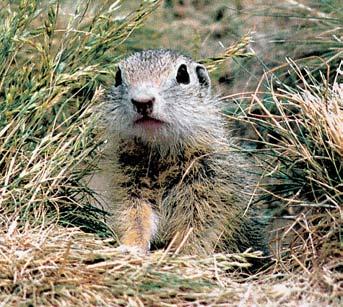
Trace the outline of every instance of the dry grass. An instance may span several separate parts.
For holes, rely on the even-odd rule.
[[[102,306],[176,306],[197,306],[202,305],[225,306],[229,303],[236,306],[300,306],[339,305],[338,290],[329,268],[324,268],[324,278],[320,283],[310,274],[299,276],[292,274],[285,275],[275,272],[262,273],[258,276],[246,277],[239,274],[240,269],[246,267],[248,257],[255,257],[254,253],[236,254],[232,255],[216,254],[207,258],[192,256],[177,256],[160,251],[143,258],[120,254],[105,241],[75,229],[67,229],[52,225],[47,228],[37,228],[27,227],[18,230],[14,221],[9,224],[2,224],[0,236],[0,251],[1,255],[0,266],[0,300],[2,305],[69,306],[97,305]]]
[[[264,93],[259,86],[251,96],[251,101],[247,108],[241,111],[241,119],[251,125],[258,136],[257,145],[253,155],[263,167],[263,178],[270,180],[272,184],[261,185],[262,194],[261,198],[270,203],[274,203],[278,212],[273,230],[276,243],[275,256],[277,261],[274,270],[288,274],[307,274],[318,284],[331,280],[330,291],[342,296],[343,285],[342,264],[343,254],[342,250],[343,200],[343,170],[342,147],[343,123],[343,88],[340,82],[342,76],[341,65],[336,71],[336,76],[332,85],[321,73],[321,80],[317,80],[305,69],[290,60],[288,71],[298,78],[298,88],[291,88],[265,75],[266,81],[269,81],[270,91]]]

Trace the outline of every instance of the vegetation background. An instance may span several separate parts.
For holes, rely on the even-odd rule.
[[[342,302],[343,285],[342,260],[343,146],[343,87],[342,83],[343,33],[343,8],[339,0],[225,1],[190,0],[178,1],[71,1],[5,0],[0,3],[0,288],[0,304],[4,305],[200,305],[275,306],[339,306]],[[232,128],[241,141],[241,150],[247,151],[262,167],[259,195],[272,222],[271,229],[275,263],[260,272],[248,276],[244,273],[252,257],[259,257],[259,253],[217,254],[207,258],[180,255],[167,251],[157,251],[144,258],[118,254],[110,230],[100,219],[107,213],[91,205],[95,196],[84,180],[93,171],[103,142],[97,109],[114,78],[116,63],[128,53],[141,49],[158,47],[178,49],[205,63],[210,70],[215,89],[226,104],[225,111]],[[261,184],[269,180],[273,185]]]

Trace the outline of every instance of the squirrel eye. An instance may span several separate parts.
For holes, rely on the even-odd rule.
[[[178,83],[183,84],[189,84],[190,82],[190,77],[187,71],[187,68],[185,64],[181,64],[183,65],[180,65],[179,70],[178,68],[176,79]]]
[[[122,77],[121,70],[120,67],[116,73],[115,78],[115,87],[117,87],[121,85],[122,83]]]

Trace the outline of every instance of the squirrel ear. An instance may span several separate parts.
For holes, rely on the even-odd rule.
[[[209,89],[211,84],[210,78],[207,71],[205,67],[201,65],[197,65],[196,68],[196,74],[200,84],[202,86]]]

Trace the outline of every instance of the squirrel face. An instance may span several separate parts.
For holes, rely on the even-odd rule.
[[[160,49],[161,50],[148,50],[135,53],[119,63],[114,85],[110,91],[107,118],[113,130],[117,132],[123,137],[137,137],[146,142],[162,144],[172,144],[191,141],[206,133],[210,129],[218,125],[218,112],[217,105],[211,95],[211,82],[206,68],[202,65],[185,56],[173,51]]]

